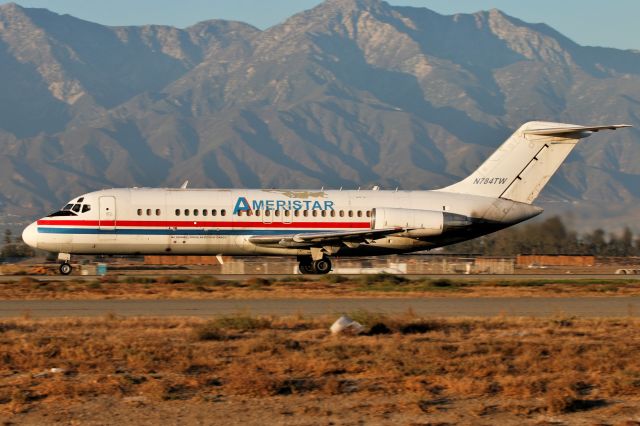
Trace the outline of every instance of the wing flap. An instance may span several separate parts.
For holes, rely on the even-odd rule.
[[[265,236],[253,236],[249,238],[249,242],[258,245],[275,245],[273,244],[284,245],[307,246],[324,244],[332,242],[351,242],[362,241],[384,237],[384,236],[402,231],[402,228],[387,228],[383,229],[371,229],[355,231],[325,232],[317,232],[293,234],[289,234]]]

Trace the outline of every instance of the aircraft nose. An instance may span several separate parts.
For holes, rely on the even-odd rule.
[[[22,238],[24,242],[28,245],[33,248],[37,248],[38,238],[37,223],[35,222],[25,228],[22,234]]]

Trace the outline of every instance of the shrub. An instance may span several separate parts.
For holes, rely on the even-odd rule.
[[[393,332],[383,323],[375,323],[370,329],[367,335],[375,335],[390,334]]]
[[[407,278],[397,275],[383,273],[377,274],[365,275],[361,277],[361,283],[366,286],[371,286],[383,284],[384,285],[400,285],[405,284],[410,281]]]
[[[223,330],[222,330],[215,324],[211,322],[206,323],[197,325],[193,328],[192,333],[195,340],[200,341],[216,341],[225,340],[227,337]]]
[[[250,288],[254,289],[258,289],[262,287],[270,286],[272,282],[268,279],[259,277],[253,277],[247,280],[247,284]]]
[[[373,325],[385,322],[387,318],[384,314],[380,313],[373,312],[362,309],[361,310],[357,310],[350,313],[347,316],[366,327],[372,327]]]
[[[321,277],[321,280],[328,283],[334,284],[338,284],[343,283],[349,281],[349,278],[345,277],[346,276],[329,274]]]
[[[232,329],[240,331],[245,331],[263,329],[268,329],[271,325],[271,321],[263,318],[258,318],[246,315],[234,315],[232,316],[223,316],[210,321],[211,326],[223,329]]]
[[[188,280],[187,279],[183,277],[165,276],[160,276],[155,279],[155,283],[162,284],[177,284],[184,283]]]
[[[403,334],[421,334],[442,329],[444,325],[435,321],[420,321],[407,324],[400,327],[400,332]]]
[[[431,285],[435,287],[450,287],[454,285],[455,284],[451,281],[447,279],[439,279],[431,281]]]

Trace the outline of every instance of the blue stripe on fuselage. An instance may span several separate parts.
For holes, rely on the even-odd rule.
[[[120,235],[196,235],[210,236],[225,235],[277,235],[294,234],[324,231],[321,229],[281,229],[277,230],[273,229],[266,230],[262,229],[227,229],[223,230],[183,229],[171,230],[173,229],[130,229],[122,228],[112,229],[80,228],[38,227],[38,232],[48,234],[58,234],[101,235],[105,234]],[[333,229],[330,231],[337,231]]]

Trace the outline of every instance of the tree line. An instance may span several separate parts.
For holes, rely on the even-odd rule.
[[[559,216],[555,216],[540,222],[533,222],[510,228],[485,236],[446,247],[444,252],[451,253],[459,253],[495,256],[512,256],[518,254],[560,254],[610,256],[640,256],[640,236],[635,236],[629,227],[625,227],[621,233],[609,233],[602,229],[597,229],[581,234],[568,229]]]

